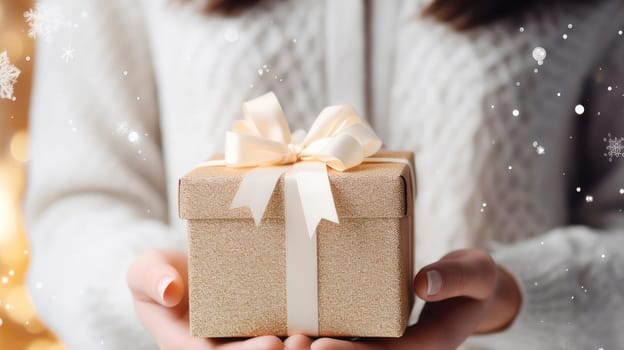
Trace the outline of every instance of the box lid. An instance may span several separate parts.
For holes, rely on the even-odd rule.
[[[336,207],[338,218],[379,217],[402,217],[412,213],[413,198],[408,165],[401,163],[364,163],[345,172],[328,169],[330,183]],[[179,180],[179,216],[183,219],[251,219],[251,211],[247,208],[230,209],[230,205],[248,168],[210,167],[196,167]],[[264,214],[263,218],[284,218],[283,176],[278,182]],[[414,161],[413,152],[379,152],[374,157],[400,158],[408,160],[413,166]]]

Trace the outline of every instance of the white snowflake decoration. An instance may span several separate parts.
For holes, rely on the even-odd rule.
[[[36,39],[40,37],[46,40],[49,40],[55,32],[64,26],[70,26],[62,14],[59,6],[51,4],[45,5],[37,4],[34,9],[30,9],[23,14],[26,21],[29,26],[28,35],[31,38]]]
[[[613,158],[617,158],[624,157],[624,137],[618,138],[617,137],[611,138],[609,133],[608,138],[603,139],[607,144],[606,148],[607,152],[604,155],[609,158],[609,161],[612,161]]]
[[[13,95],[13,86],[17,81],[17,79],[21,72],[18,68],[11,64],[6,51],[3,51],[0,55],[0,98],[6,99],[10,99],[15,100],[15,97]]]
[[[65,48],[63,49],[63,53],[61,56],[61,58],[66,62],[64,63],[68,63],[74,59],[74,52],[76,51],[70,44]]]

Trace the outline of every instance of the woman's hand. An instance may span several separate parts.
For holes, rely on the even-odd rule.
[[[189,330],[187,280],[187,258],[185,254],[176,251],[154,250],[146,253],[137,259],[128,270],[127,281],[133,295],[136,312],[140,321],[155,340],[160,349],[168,350],[175,349],[193,350],[198,349],[207,350],[211,349],[228,350],[253,350],[257,349],[270,350],[283,350],[284,346],[278,337],[270,336],[265,336],[239,341],[220,340],[197,338],[191,337]]]
[[[366,340],[352,342],[328,338],[321,338],[311,343],[312,350],[336,350],[340,349],[357,350],[384,350],[389,349],[398,350],[425,349],[448,350],[458,348],[470,334],[501,331],[511,324],[517,315],[521,302],[521,295],[514,279],[508,272],[496,265],[487,253],[477,250],[461,250],[450,253],[437,262],[422,269],[415,278],[415,293],[427,302],[418,323],[408,329],[403,338]],[[310,340],[302,336],[288,338],[284,343],[289,350],[310,349]]]

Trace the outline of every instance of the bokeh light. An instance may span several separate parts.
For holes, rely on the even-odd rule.
[[[0,182],[0,246],[12,239],[18,229],[17,220],[18,214],[14,202],[11,197],[11,195],[4,182]]]
[[[11,61],[21,72],[17,82],[14,86],[15,101],[0,98],[0,350],[61,350],[66,348],[45,327],[38,318],[25,285],[25,280],[30,254],[23,224],[22,199],[24,193],[26,168],[28,161],[28,141],[27,120],[33,63],[36,58],[33,54],[34,40],[27,37],[28,27],[24,20],[23,13],[33,6],[31,0],[0,0],[0,52],[6,51]]]
[[[28,161],[28,134],[26,130],[21,130],[16,132],[15,132],[11,140],[10,146],[10,150],[11,154],[15,160],[22,162]]]

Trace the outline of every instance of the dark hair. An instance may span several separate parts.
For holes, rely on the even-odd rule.
[[[590,3],[590,0],[434,0],[431,4],[423,10],[423,15],[434,18],[442,22],[447,23],[457,29],[461,30],[468,29],[491,23],[495,21],[512,15],[521,13],[531,7],[541,3],[552,3],[558,1],[564,3]],[[268,0],[209,0],[206,10],[212,13],[218,13],[228,16],[235,15],[254,5]]]

